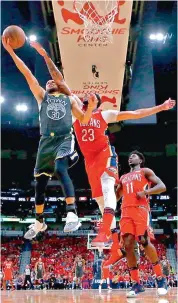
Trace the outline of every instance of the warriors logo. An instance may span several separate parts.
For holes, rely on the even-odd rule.
[[[65,105],[66,105],[65,101],[62,101],[58,99],[59,100],[54,100],[59,102],[58,103],[54,102],[49,103],[47,107],[46,113],[49,118],[53,120],[59,120],[63,118],[66,114],[66,110]],[[48,102],[50,101],[54,101],[52,100],[48,100]]]

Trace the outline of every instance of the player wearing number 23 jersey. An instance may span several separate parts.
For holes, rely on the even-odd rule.
[[[75,132],[80,148],[85,159],[85,165],[90,185],[92,190],[92,194],[93,198],[99,197],[103,195],[102,191],[101,182],[100,178],[105,171],[110,175],[115,177],[116,180],[118,180],[118,171],[117,167],[118,163],[117,155],[113,146],[110,145],[108,137],[105,133],[108,127],[107,122],[108,116],[108,112],[104,112],[98,109],[93,112],[92,117],[87,125],[83,125],[77,120],[75,121],[74,126]],[[113,114],[111,112],[110,116]]]

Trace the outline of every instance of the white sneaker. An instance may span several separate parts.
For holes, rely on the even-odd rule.
[[[37,219],[33,225],[32,223],[28,231],[25,233],[24,238],[31,240],[33,238],[35,238],[38,233],[42,231],[43,228],[44,230],[44,225],[43,227],[44,222],[42,223],[40,223]]]
[[[39,231],[41,232],[45,231],[47,229],[47,225],[43,219],[43,226],[41,230]],[[28,226],[29,229],[33,227],[34,223]]]
[[[107,288],[108,290],[112,290],[112,289],[109,285]]]
[[[80,223],[77,215],[72,212],[68,212],[66,219],[66,223],[64,227],[64,232],[70,232],[78,230],[78,229],[81,225],[81,223]]]

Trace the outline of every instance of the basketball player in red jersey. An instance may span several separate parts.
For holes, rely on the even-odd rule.
[[[6,261],[4,262],[3,267],[4,278],[3,279],[3,289],[6,290],[6,284],[8,280],[11,286],[11,290],[14,290],[13,281],[12,282],[13,278],[13,264],[9,257],[8,257]]]
[[[148,235],[149,213],[150,209],[149,202],[149,195],[159,194],[165,191],[166,187],[162,181],[155,174],[151,169],[144,167],[145,158],[144,158],[143,154],[137,151],[134,151],[130,154],[128,162],[130,167],[130,173],[121,176],[117,190],[118,201],[122,196],[121,212],[120,229],[122,235],[124,248],[125,248],[127,261],[133,283],[132,290],[128,293],[128,297],[132,297],[139,293],[144,291],[144,290],[140,283],[139,272],[137,265],[137,261],[134,250],[135,240],[144,247],[145,254],[147,255],[153,265],[153,269],[157,277],[158,295],[165,295],[167,292],[167,282],[163,275],[162,270],[155,247],[151,243]],[[115,258],[117,258],[117,251],[115,251]]]
[[[73,125],[79,145],[85,159],[85,165],[92,192],[92,196],[97,202],[103,217],[103,223],[100,228],[98,236],[91,242],[92,246],[101,247],[108,245],[111,239],[111,228],[112,230],[112,235],[113,245],[118,245],[118,235],[116,231],[116,222],[114,214],[116,207],[116,198],[114,186],[118,179],[117,158],[114,147],[109,144],[109,138],[104,134],[108,127],[108,124],[131,119],[140,119],[174,107],[175,101],[170,99],[166,101],[161,105],[150,108],[139,109],[134,111],[128,111],[122,112],[115,110],[109,110],[103,111],[99,109],[101,102],[99,95],[96,95],[98,102],[97,106],[93,111],[91,119],[87,125],[81,123],[76,120]],[[47,61],[47,65],[52,78],[56,83],[61,85],[61,74],[55,66]],[[35,48],[40,55],[44,56],[45,51],[39,43],[33,42],[30,45]],[[83,104],[78,97],[73,95],[79,106],[83,107]],[[71,93],[69,88],[64,86],[64,92],[68,95]],[[85,101],[85,106],[84,111],[87,110],[88,105],[88,101]]]
[[[108,137],[105,133],[108,127],[108,124],[120,121],[132,119],[138,119],[155,114],[161,111],[168,110],[174,107],[175,101],[170,99],[166,101],[161,105],[150,108],[140,109],[133,111],[120,112],[116,110],[110,110],[102,111],[99,107],[101,103],[100,97],[97,95],[98,102],[97,108],[93,112],[92,117],[87,125],[82,124],[76,120],[73,125],[79,146],[85,158],[85,165],[89,181],[92,191],[92,196],[97,202],[103,215],[103,224],[102,224],[97,237],[91,242],[92,246],[100,247],[109,243],[111,234],[110,229],[113,230],[112,237],[113,245],[118,247],[118,236],[116,232],[116,223],[114,214],[116,207],[116,199],[114,187],[117,180],[118,180],[117,157],[114,147],[110,146]],[[87,109],[87,101],[84,103]]]
[[[105,261],[105,258],[102,262],[101,269],[101,279],[99,287],[99,291],[101,291],[102,287],[102,285],[105,281],[105,279],[107,284],[107,288],[108,290],[112,290],[112,288],[110,286],[110,269],[109,267],[105,268],[107,267],[103,267],[103,265]]]

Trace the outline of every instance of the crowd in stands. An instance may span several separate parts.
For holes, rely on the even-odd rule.
[[[94,276],[93,272],[94,264],[94,254],[93,250],[87,250],[87,237],[70,237],[60,238],[55,235],[51,236],[46,234],[42,241],[33,240],[32,245],[30,270],[31,280],[32,284],[28,283],[24,284],[24,275],[19,274],[19,258],[21,251],[23,240],[19,238],[10,239],[2,241],[2,265],[8,256],[12,258],[14,274],[13,284],[17,290],[30,288],[39,289],[74,289],[78,288],[89,289],[92,287],[92,283]],[[126,260],[124,257],[117,265],[112,267],[110,273],[111,288],[129,288],[131,285],[130,277]],[[155,287],[155,277],[152,270],[152,266],[148,259],[145,258],[143,249],[140,252],[140,259],[139,264],[141,281],[144,286],[150,288]],[[80,286],[76,280],[74,263],[75,259],[79,254],[85,262],[83,276],[81,280]],[[41,279],[36,279],[35,265],[39,258],[42,260],[45,270]],[[169,285],[172,287],[177,286],[178,275],[171,269],[168,277],[167,277]],[[166,256],[166,250],[165,245],[156,240],[155,245],[160,259],[162,260],[163,256]]]

